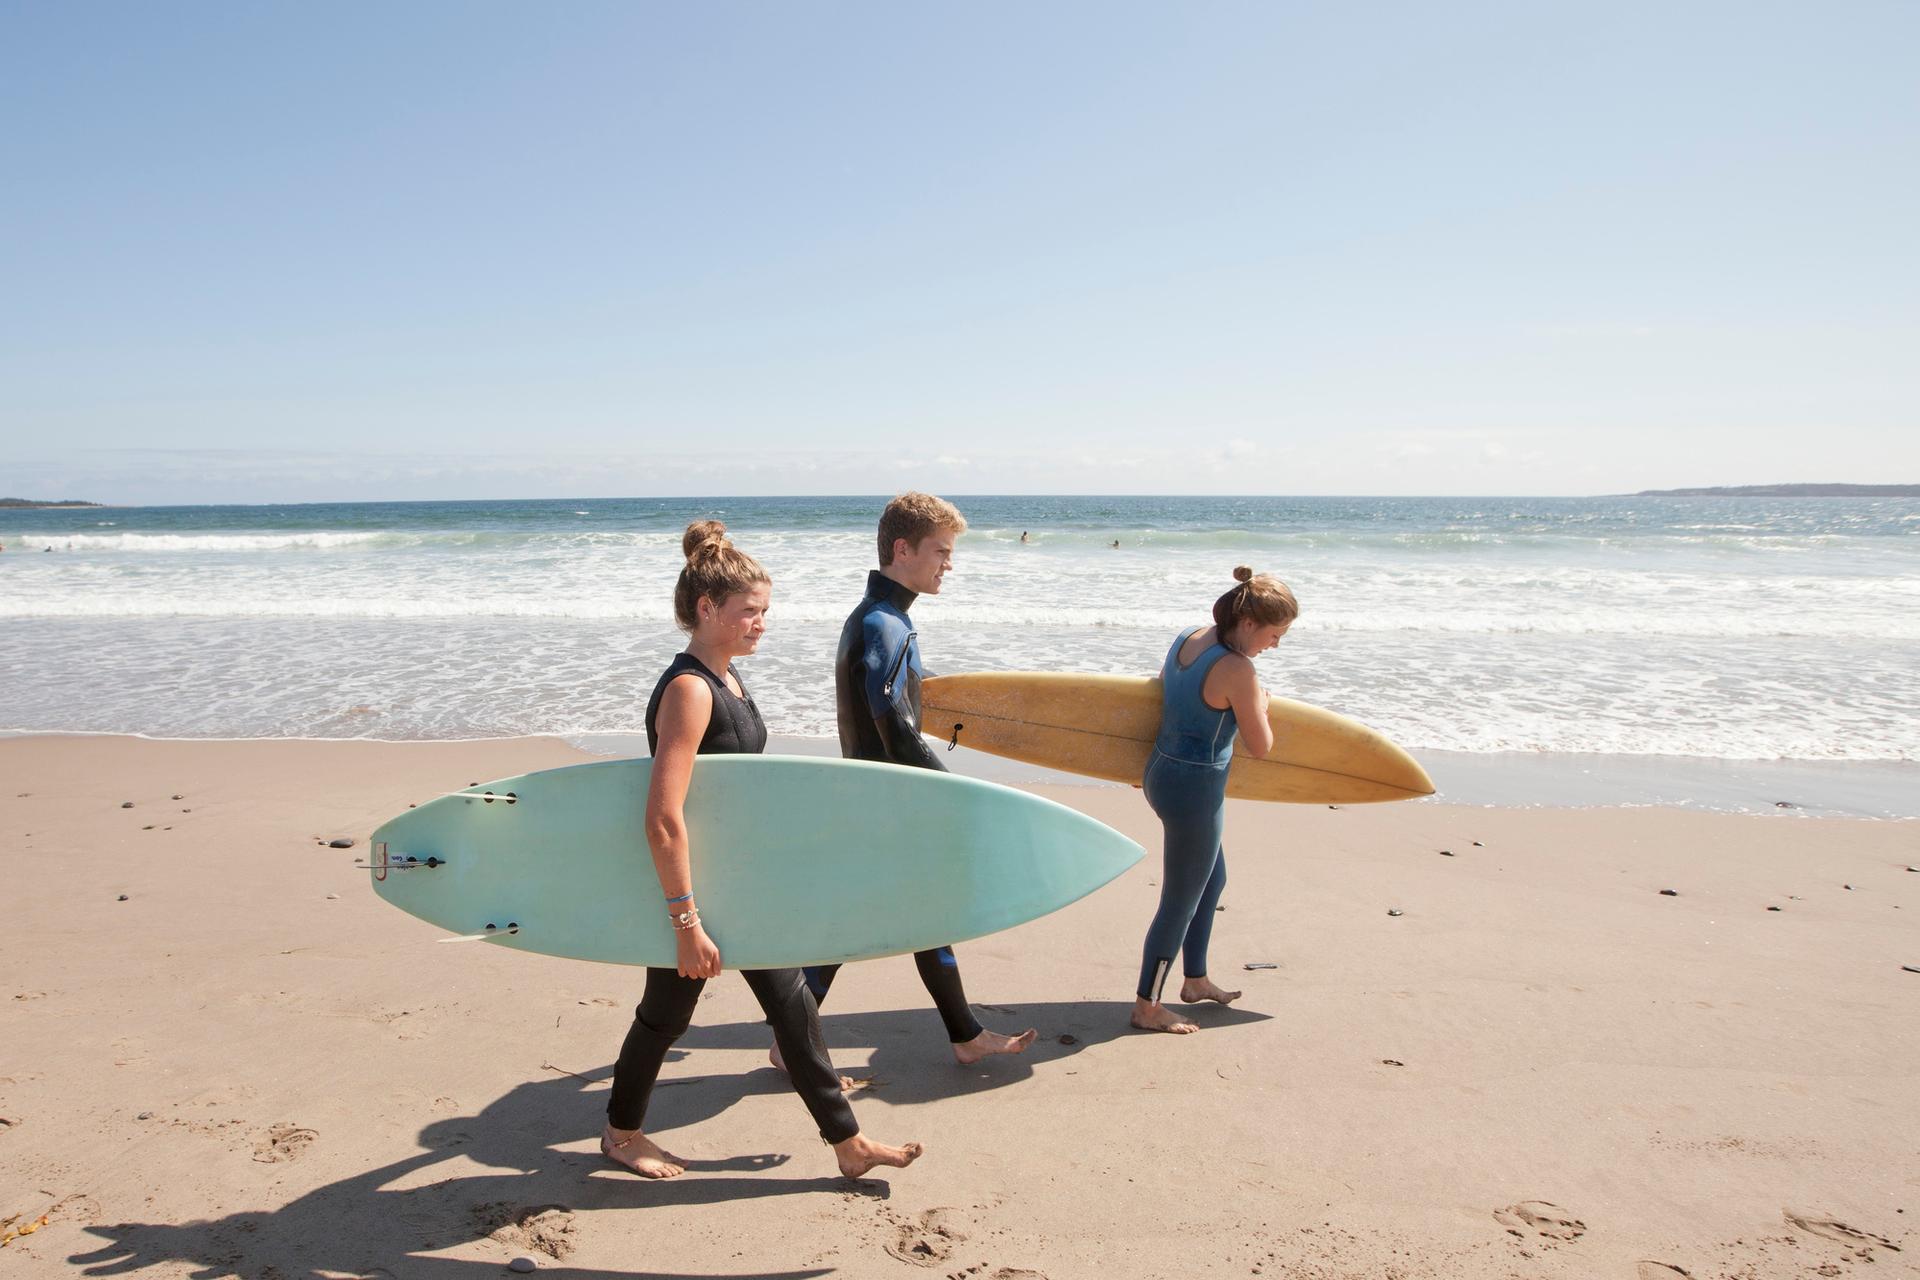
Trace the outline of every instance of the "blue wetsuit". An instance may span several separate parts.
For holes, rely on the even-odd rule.
[[[1207,974],[1207,951],[1215,909],[1227,880],[1222,842],[1226,780],[1237,727],[1232,710],[1216,711],[1202,697],[1207,674],[1230,650],[1216,642],[1183,667],[1178,660],[1182,647],[1201,627],[1181,632],[1163,664],[1163,705],[1161,725],[1143,779],[1144,794],[1165,828],[1161,903],[1147,932],[1137,995],[1158,1002],[1175,954],[1182,954],[1186,978]]]
[[[870,571],[865,596],[843,626],[835,667],[837,721],[843,757],[884,762],[947,771],[921,736],[920,684],[922,672],[917,635],[907,611],[918,595],[876,571]],[[915,953],[916,966],[953,1043],[964,1043],[978,1037],[983,1029],[971,1013],[952,948],[945,946]],[[823,1004],[839,965],[806,968],[807,982],[817,1002]]]

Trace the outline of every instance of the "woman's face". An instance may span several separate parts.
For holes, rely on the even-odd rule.
[[[703,598],[697,604],[696,638],[702,643],[733,656],[744,656],[753,654],[766,628],[766,619],[770,606],[770,584],[760,583],[745,590],[732,593],[722,603]]]
[[[1225,640],[1226,645],[1250,658],[1275,647],[1290,628],[1291,622],[1280,624],[1260,624],[1243,621],[1234,627]]]

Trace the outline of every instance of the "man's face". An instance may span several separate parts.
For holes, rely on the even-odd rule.
[[[938,529],[923,538],[917,548],[910,546],[904,538],[895,541],[892,567],[895,578],[910,590],[922,595],[936,595],[940,592],[943,576],[952,568],[952,556],[958,535],[950,530]]]

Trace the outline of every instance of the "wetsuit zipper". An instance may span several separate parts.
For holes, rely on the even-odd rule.
[[[901,668],[909,652],[909,647],[917,637],[917,631],[910,630],[893,665],[888,678],[883,687],[883,696],[890,700]]]

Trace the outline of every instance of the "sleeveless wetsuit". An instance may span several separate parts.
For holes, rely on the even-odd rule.
[[[1204,977],[1213,915],[1227,879],[1222,841],[1227,773],[1237,728],[1232,710],[1217,711],[1203,700],[1206,675],[1230,650],[1216,642],[1183,667],[1178,660],[1182,647],[1201,627],[1181,632],[1162,666],[1163,704],[1161,725],[1142,781],[1145,796],[1164,827],[1162,891],[1159,906],[1147,934],[1137,995],[1158,1002],[1175,954],[1183,955],[1185,977]]]
[[[870,760],[947,771],[921,736],[920,682],[923,675],[917,638],[907,611],[918,595],[876,571],[869,572],[866,596],[844,624],[836,659],[835,681],[838,730],[844,758]],[[952,947],[944,946],[914,953],[917,970],[938,1011],[951,1043],[966,1043],[983,1031],[968,1003]],[[805,977],[817,1001],[823,1003],[840,965],[806,968]]]
[[[816,1002],[797,968],[740,971],[771,1024],[793,1087],[808,1108],[824,1140],[837,1144],[859,1131],[825,1047]],[[609,1124],[621,1130],[642,1128],[651,1092],[670,1046],[688,1029],[705,980],[683,977],[673,968],[649,967],[643,995],[617,1061],[607,1111]],[[690,654],[681,653],[660,678],[649,701],[644,719],[650,750],[657,746],[656,715],[666,688],[673,679],[692,671],[712,687],[713,712],[696,754],[758,754],[764,750],[768,732],[742,680],[740,696]]]

